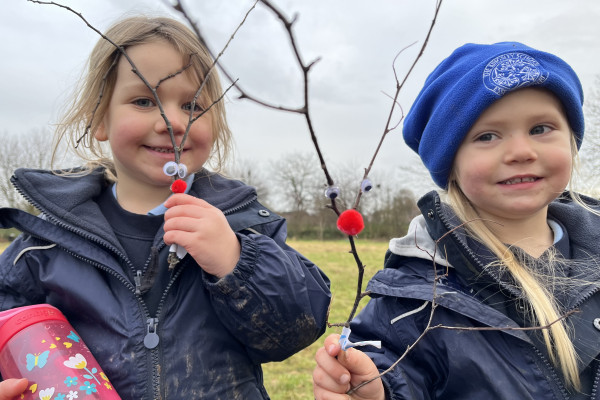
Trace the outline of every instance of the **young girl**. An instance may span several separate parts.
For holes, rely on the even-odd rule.
[[[433,71],[404,122],[404,137],[408,145],[419,154],[437,185],[446,190],[447,200],[443,202],[435,191],[418,201],[422,214],[414,219],[406,237],[391,240],[384,268],[367,285],[372,298],[352,324],[351,341],[382,339],[382,350],[371,347],[341,351],[336,334],[328,337],[316,356],[314,392],[316,399],[558,399],[599,399],[600,311],[600,202],[567,191],[574,159],[583,137],[582,90],[575,72],[560,58],[515,42],[489,45],[467,44],[457,49]],[[392,367],[389,372],[347,395],[343,394]]]
[[[210,159],[220,166],[230,141],[219,81],[208,53],[188,27],[168,18],[133,17],[114,24],[105,35],[126,52],[128,58],[104,38],[98,41],[90,57],[87,78],[58,131],[61,138],[71,135],[71,143],[90,151],[89,166],[74,171],[58,172],[19,169],[12,178],[17,190],[41,211],[42,219],[13,209],[0,210],[1,227],[15,227],[24,232],[0,257],[0,310],[46,302],[61,310],[91,350],[122,399],[269,399],[262,382],[261,363],[283,360],[316,340],[324,331],[330,295],[328,279],[311,262],[285,244],[286,222],[259,204],[254,188],[203,169]],[[27,381],[6,380],[0,387],[0,399],[16,397],[27,387]],[[171,194],[174,172],[187,182],[186,193]],[[167,260],[171,244],[181,259],[171,265]],[[100,142],[107,142],[113,158],[106,157]],[[158,101],[138,73],[157,91]],[[176,164],[173,137],[181,152]]]

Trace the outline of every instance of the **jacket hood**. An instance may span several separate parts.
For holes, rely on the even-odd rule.
[[[407,233],[404,237],[396,238],[391,239],[389,243],[389,249],[391,253],[401,256],[420,258],[430,261],[434,261],[437,265],[451,267],[450,263],[442,257],[442,253],[437,244],[431,237],[427,230],[426,220],[421,214],[413,219],[409,225]]]

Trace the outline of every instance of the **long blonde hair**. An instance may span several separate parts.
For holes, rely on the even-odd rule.
[[[522,292],[533,321],[541,327],[550,327],[541,330],[546,348],[553,364],[560,369],[565,379],[567,386],[579,390],[580,386],[579,372],[577,366],[577,356],[573,342],[569,335],[569,328],[565,320],[562,316],[555,298],[549,288],[548,282],[544,280],[527,266],[525,261],[518,258],[505,243],[500,240],[480,217],[470,201],[462,191],[456,179],[454,170],[450,176],[447,192],[447,200],[460,220],[466,223],[465,228],[473,238],[482,243],[495,255],[498,261],[486,266],[486,268],[505,268],[511,275]],[[571,146],[573,163],[572,170],[576,168],[578,158],[575,140],[572,134]],[[590,210],[576,194],[571,197],[578,203]],[[550,256],[548,263],[553,264],[554,257]]]
[[[225,107],[222,100],[217,101],[223,94],[216,67],[211,69],[213,61],[208,51],[193,32],[182,23],[167,17],[157,17],[135,16],[118,21],[103,34],[117,45],[125,49],[133,46],[161,40],[166,41],[174,47],[184,58],[190,57],[190,67],[186,71],[198,85],[207,80],[198,102],[204,105],[212,105],[209,111],[213,129],[213,145],[209,163],[215,171],[220,171],[231,150],[231,134],[226,119]],[[106,168],[109,179],[116,179],[110,171],[114,171],[112,159],[107,151],[94,136],[106,112],[113,92],[117,74],[116,65],[122,53],[107,40],[101,38],[94,47],[88,60],[86,73],[76,88],[72,99],[57,126],[53,157],[53,161],[62,142],[66,141],[69,147],[80,157],[87,162],[87,169],[92,170],[100,165]]]

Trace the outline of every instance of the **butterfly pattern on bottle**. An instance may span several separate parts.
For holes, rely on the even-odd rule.
[[[107,376],[97,368],[88,364],[88,360],[81,352],[77,352],[66,360],[62,361],[62,365],[75,371],[71,374],[67,373],[62,383],[58,383],[54,386],[49,386],[39,390],[38,384],[34,382],[27,389],[26,394],[38,395],[40,400],[69,400],[86,398],[88,396],[92,396],[89,398],[101,398],[99,389],[113,391],[115,391]],[[54,351],[61,347],[65,349],[71,349],[75,343],[84,346],[76,332],[71,331],[64,339],[58,336],[51,337],[53,340],[44,339],[39,342],[44,346],[48,346],[48,349],[41,352],[27,352],[24,359],[26,371],[34,371],[34,369],[47,369],[52,368],[56,369],[57,366],[49,362]],[[20,398],[27,398],[25,394]],[[60,390],[61,385],[65,390]]]

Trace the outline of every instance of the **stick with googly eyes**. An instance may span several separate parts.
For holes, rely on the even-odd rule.
[[[177,176],[180,178],[174,180],[171,186],[171,191],[174,193],[183,193],[186,191],[187,185],[183,179],[187,176],[187,168],[185,164],[179,163],[179,164],[173,161],[169,161],[164,165],[163,170],[167,176]],[[187,254],[187,250],[183,246],[173,243],[170,247],[168,256],[169,270],[174,269],[178,262]]]

